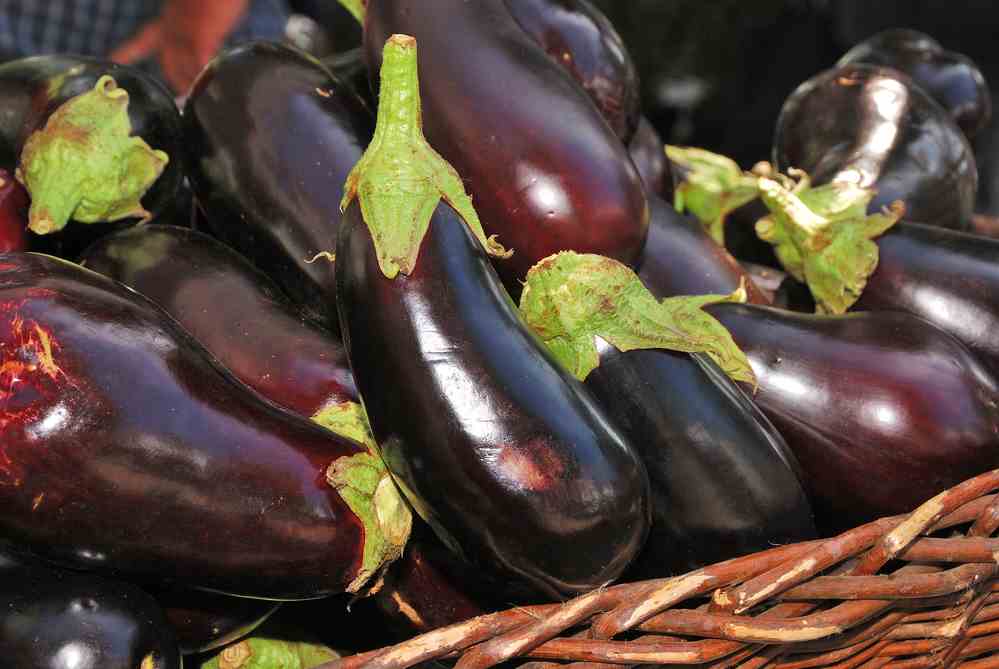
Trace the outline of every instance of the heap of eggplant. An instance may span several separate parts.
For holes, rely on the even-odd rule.
[[[515,603],[564,600],[622,579],[665,577],[773,546],[822,536],[901,512],[999,462],[999,242],[968,233],[977,183],[969,137],[990,115],[985,82],[969,60],[910,30],[880,34],[792,93],[777,121],[773,160],[744,171],[725,157],[689,147],[666,147],[641,112],[636,68],[610,22],[586,0],[373,0],[350,4],[363,23],[363,47],[325,63],[285,45],[254,41],[221,53],[203,70],[180,111],[162,86],[137,69],[58,55],[0,65],[0,576],[0,653],[26,669],[48,667],[74,653],[102,667],[173,669],[186,657],[219,668],[312,667],[336,656],[322,644],[288,642],[331,611],[400,634],[431,629]],[[773,247],[785,283],[765,286],[719,242],[747,205],[757,207],[756,236]],[[323,641],[346,646],[357,639],[322,628]]]

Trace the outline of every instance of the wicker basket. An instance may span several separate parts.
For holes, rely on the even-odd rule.
[[[990,538],[999,525],[998,469],[976,477],[934,497],[909,515],[878,520],[829,539],[788,545],[723,562],[677,577],[618,585],[592,592],[565,603],[517,608],[483,616],[418,636],[406,642],[323,665],[321,669],[404,668],[437,658],[453,661],[459,669],[482,669],[511,659],[529,669],[571,666],[592,669],[650,664],[789,669],[821,667],[907,669],[931,667],[999,668],[999,539]]]

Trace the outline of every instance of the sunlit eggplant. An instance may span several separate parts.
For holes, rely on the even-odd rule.
[[[900,200],[905,206],[907,218],[949,228],[966,229],[970,223],[977,187],[977,172],[974,157],[966,138],[944,109],[906,75],[895,70],[862,64],[852,64],[829,70],[802,84],[786,101],[779,116],[774,144],[774,160],[781,172],[793,167],[806,171],[817,185],[832,182],[848,183],[877,190],[868,208],[873,212]]]
[[[48,256],[11,253],[0,258],[0,543],[67,566],[105,570],[147,581],[163,581],[257,598],[300,599],[357,589],[385,563],[398,555],[408,529],[408,514],[377,457],[364,446],[276,408],[236,380],[188,333],[148,299],[97,273]]]
[[[241,45],[219,55],[199,76],[184,107],[184,136],[187,144],[191,182],[211,233],[235,248],[275,281],[303,312],[333,332],[338,328],[334,294],[334,269],[331,257],[316,255],[334,250],[343,182],[370,139],[374,121],[368,108],[347,84],[333,77],[318,61],[289,47],[274,43],[255,42]]]
[[[861,63],[892,68],[907,74],[945,109],[969,139],[987,124],[991,116],[991,96],[983,74],[972,60],[961,54],[946,50],[930,36],[915,30],[903,29],[890,29],[873,35],[848,51],[838,62],[838,66]]]

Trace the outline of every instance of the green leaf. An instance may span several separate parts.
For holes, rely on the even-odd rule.
[[[378,447],[372,435],[363,407],[353,402],[331,403],[314,415],[312,420],[336,433],[363,444],[369,451],[336,459],[327,470],[327,479],[361,521],[365,531],[361,568],[346,591],[357,592],[367,582],[402,554],[412,528],[412,515],[381,458]]]
[[[131,136],[132,129],[128,114],[129,95],[109,76],[102,76],[92,90],[71,99],[59,107],[48,119],[43,129],[31,134],[24,146],[16,176],[32,196],[28,227],[39,235],[61,230],[70,219],[86,223],[113,221],[134,217],[146,220],[151,216],[142,206],[140,200],[164,170],[170,158],[162,151],[154,150],[140,137]]]
[[[349,11],[356,20],[363,26],[365,20],[366,6],[366,0],[339,0],[340,4]]]
[[[377,123],[373,138],[362,157],[349,174],[345,184],[341,210],[345,210],[355,196],[359,199],[362,215],[371,232],[381,270],[387,278],[394,278],[399,272],[411,274],[433,213],[442,198],[455,209],[490,255],[509,258],[513,251],[507,251],[492,237],[487,238],[471,200],[457,171],[429,145],[423,134],[417,64],[417,48],[415,38],[403,35],[392,35],[384,46]]]
[[[339,659],[340,655],[324,645],[264,637],[249,637],[227,647],[218,654],[202,664],[200,669],[311,669],[327,662]]]
[[[901,218],[905,210],[898,202],[889,210],[871,215],[865,213],[874,194],[872,190],[845,183],[835,183],[813,188],[809,186],[806,178],[797,186],[789,188],[786,178],[783,183],[775,179],[759,178],[758,188],[770,215],[758,221],[756,228],[760,238],[774,245],[777,257],[792,276],[808,285],[816,302],[816,311],[820,313],[840,314],[846,312],[859,298],[878,262],[878,247],[873,240],[885,232]]]
[[[525,320],[562,364],[581,381],[600,363],[595,338],[599,337],[622,351],[638,349],[666,349],[685,352],[703,352],[712,358],[731,378],[755,385],[756,380],[747,358],[734,342],[726,329],[701,308],[711,304],[732,301],[745,301],[745,289],[741,287],[731,295],[711,295],[688,297],[671,297],[658,302],[632,270],[618,261],[601,256],[564,251],[544,259],[529,270],[519,309]]]
[[[736,163],[727,157],[697,148],[669,146],[665,148],[669,160],[678,167],[684,179],[675,189],[675,206],[679,212],[689,211],[704,225],[714,240],[720,244],[724,245],[724,227],[727,216],[736,209],[756,199],[758,195],[755,176],[740,169]]]

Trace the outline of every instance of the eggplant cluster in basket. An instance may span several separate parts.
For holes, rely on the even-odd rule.
[[[999,241],[969,233],[978,181],[968,138],[989,120],[989,94],[975,65],[914,31],[887,31],[863,43],[792,93],[777,120],[773,161],[745,170],[724,156],[693,147],[665,146],[640,111],[636,69],[609,21],[587,2],[372,0],[353,5],[364,24],[363,50],[328,65],[280,43],[254,42],[223,52],[201,74],[179,112],[165,88],[129,66],[51,55],[0,65],[0,431],[0,655],[18,669],[54,666],[173,669],[185,654],[218,669],[319,666],[337,655],[305,634],[319,602],[264,634],[246,637],[285,602],[326,598],[342,611],[342,624],[400,629],[423,632],[517,603],[562,601],[619,582],[678,575],[720,561],[839,532],[884,516],[906,513],[947,488],[999,465]],[[741,264],[725,248],[725,229],[747,219],[781,268]],[[328,643],[351,647],[348,632]]]

